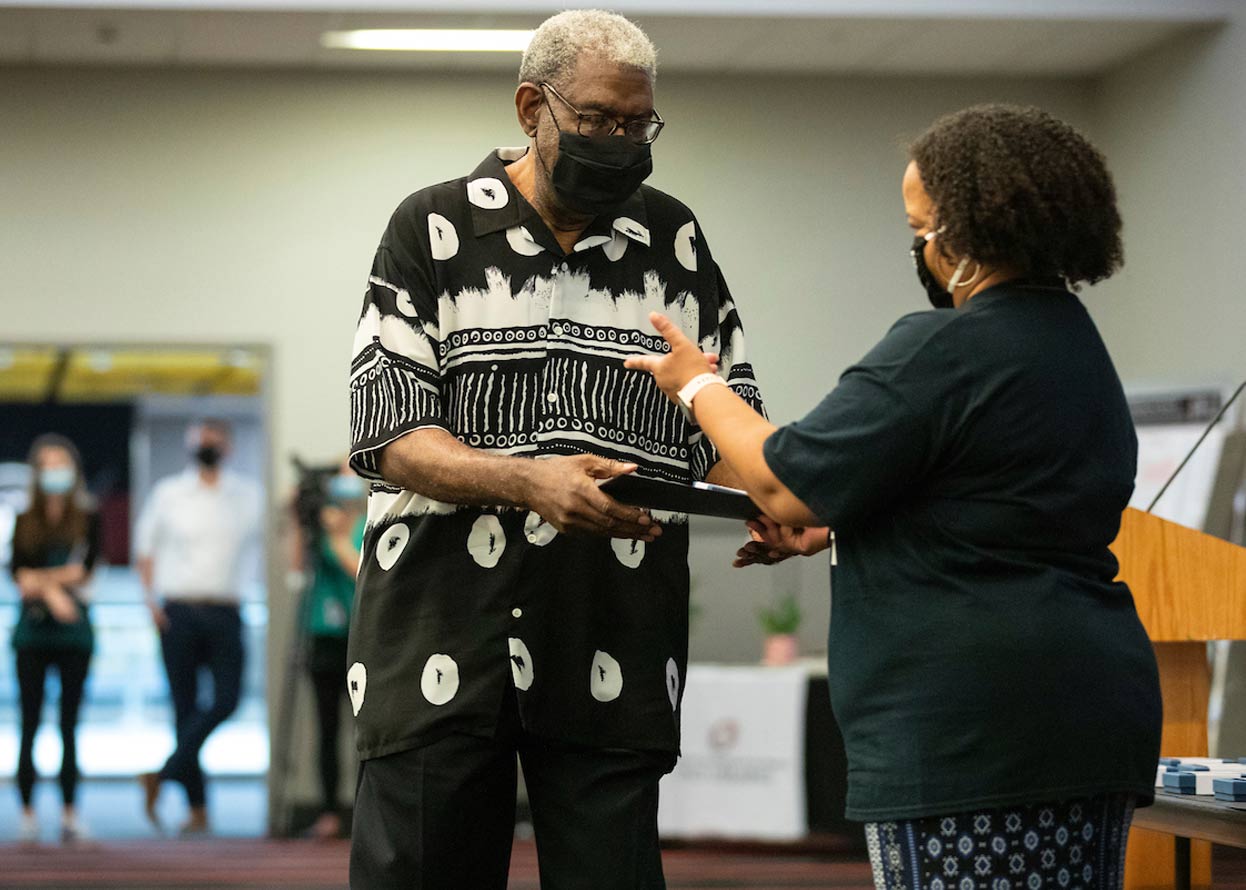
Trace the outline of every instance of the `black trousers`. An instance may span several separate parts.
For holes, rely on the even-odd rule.
[[[522,765],[533,818],[542,890],[665,890],[657,830],[658,781],[674,764],[673,753],[580,747],[539,739],[520,730],[511,689],[503,723],[494,739],[455,734],[423,747],[361,762],[353,824],[350,874],[351,890],[499,890],[506,887],[514,828],[517,754]]]
[[[340,761],[338,752],[340,721],[343,702],[347,697],[347,638],[315,636],[311,638],[308,669],[314,691],[319,731],[318,750],[323,812],[334,812],[338,809],[337,792],[340,775]]]
[[[43,708],[48,668],[55,667],[58,672],[61,690],[59,706],[61,735],[63,750],[60,780],[63,802],[67,805],[74,804],[79,774],[76,757],[76,727],[91,655],[89,650],[67,649],[52,650],[20,649],[16,653],[16,671],[19,687],[21,714],[21,730],[17,777],[20,796],[24,806],[31,806],[36,775],[33,758],[33,747]]]
[[[205,781],[199,760],[200,749],[212,731],[233,713],[239,703],[244,660],[240,612],[237,606],[217,604],[208,605],[173,601],[164,605],[170,626],[161,634],[161,648],[174,710],[177,747],[159,772],[160,779],[177,781],[185,787],[189,805],[200,808],[206,801]],[[213,698],[207,707],[200,707],[199,673],[205,667],[212,677]]]

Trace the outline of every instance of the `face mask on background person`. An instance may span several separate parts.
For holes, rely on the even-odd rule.
[[[56,496],[68,494],[73,488],[76,480],[76,471],[71,467],[52,467],[39,470],[38,484],[42,494]]]
[[[222,449],[214,445],[202,445],[194,450],[193,455],[196,462],[206,469],[211,469],[218,466],[223,456]]]
[[[330,500],[335,503],[341,503],[362,500],[366,494],[363,480],[359,476],[344,474],[338,474],[328,479],[327,493]]]
[[[559,131],[559,156],[550,174],[552,186],[559,198],[567,207],[583,213],[596,215],[616,207],[632,195],[653,171],[651,145],[638,144],[625,137],[588,138],[575,133]]]
[[[954,303],[951,293],[944,287],[940,285],[927,265],[924,258],[924,246],[935,237],[936,233],[932,231],[924,235],[915,236],[911,250],[911,255],[915,265],[917,276],[931,304],[936,308],[954,308]]]

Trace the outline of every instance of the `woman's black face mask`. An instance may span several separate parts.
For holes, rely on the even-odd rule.
[[[954,304],[952,296],[936,279],[924,260],[924,248],[928,240],[926,236],[917,235],[914,239],[911,251],[918,279],[926,293],[931,304],[936,308],[953,308]]]

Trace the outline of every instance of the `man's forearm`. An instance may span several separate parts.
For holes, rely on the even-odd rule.
[[[153,581],[153,560],[149,557],[140,557],[136,557],[136,567],[144,594],[146,600],[150,602],[154,600]]]
[[[415,431],[392,442],[381,454],[380,467],[382,478],[389,483],[439,501],[463,505],[529,507],[529,480],[532,460],[485,452],[463,444],[445,430],[430,428]]]

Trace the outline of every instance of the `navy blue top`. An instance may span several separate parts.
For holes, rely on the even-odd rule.
[[[1128,790],[1150,802],[1159,750],[1161,707],[1155,656],[1109,547],[1132,492],[1137,445],[1124,394],[1106,349],[1081,301],[1063,288],[1016,282],[989,288],[958,309],[926,311],[903,317],[805,418],[772,434],[763,449],[769,467],[822,521],[836,530],[838,565],[833,566],[829,666],[833,706],[845,738],[849,763],[848,817],[867,821],[937,815],[982,807]]]

